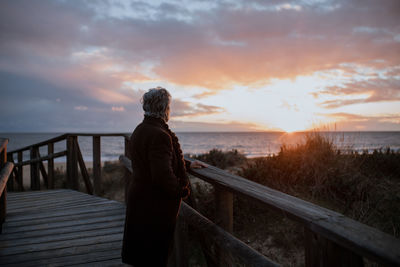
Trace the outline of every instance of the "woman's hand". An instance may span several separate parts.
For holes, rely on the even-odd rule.
[[[208,167],[208,165],[204,163],[197,160],[194,161],[190,163],[190,168],[197,169],[204,168]]]

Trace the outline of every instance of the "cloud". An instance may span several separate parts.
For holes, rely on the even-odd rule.
[[[125,108],[122,106],[118,107],[114,106],[111,108],[112,111],[117,112],[121,112],[125,111]]]
[[[289,79],[318,72],[341,71],[343,79],[317,93],[321,107],[330,109],[353,104],[399,100],[400,32],[400,4],[398,0],[371,1],[343,0],[321,1],[203,1],[185,1],[185,5],[178,1],[84,1],[78,5],[70,1],[8,1],[0,1],[0,68],[2,93],[9,94],[5,99],[12,101],[4,104],[10,108],[21,102],[25,105],[21,111],[45,115],[51,111],[54,118],[62,118],[72,109],[63,127],[53,118],[44,121],[55,123],[60,130],[69,125],[77,127],[73,120],[78,112],[74,107],[87,107],[84,118],[86,125],[97,129],[101,124],[95,114],[100,114],[110,120],[103,127],[130,125],[129,115],[135,114],[135,121],[139,121],[142,116],[140,106],[136,107],[142,94],[137,88],[162,81],[175,86],[205,88],[196,98],[211,96],[223,90],[233,90],[235,86],[256,87],[267,84],[273,79]],[[224,108],[178,100],[174,102],[173,116],[183,118],[222,113]],[[1,113],[27,123],[19,111]],[[124,107],[125,112],[113,112],[112,107]],[[118,120],[116,116],[127,116]]]
[[[378,129],[382,131],[400,131],[400,113],[390,114],[381,114],[374,116],[365,116],[357,114],[345,113],[333,113],[324,115],[328,117],[336,120],[335,126],[336,130],[341,131],[358,131],[367,130]]]
[[[86,106],[75,106],[74,109],[77,110],[84,111],[88,110],[88,107]]]
[[[324,101],[320,104],[322,107],[330,109],[348,105],[364,103],[380,102],[387,101],[400,101],[400,79],[393,78],[391,79],[376,78],[363,81],[352,81],[344,84],[340,86],[334,86],[328,87],[321,93],[324,94],[329,95],[337,99]],[[345,99],[346,96],[353,96],[353,99]],[[319,94],[316,94],[318,98]]]
[[[214,114],[224,112],[224,109],[220,107],[208,105],[200,104],[202,103],[196,104],[195,104],[177,99],[173,99],[171,106],[172,113],[171,116],[175,118],[178,117],[193,117]]]

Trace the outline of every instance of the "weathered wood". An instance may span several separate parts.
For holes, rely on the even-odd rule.
[[[19,190],[22,191],[24,190],[23,181],[23,166],[19,166],[21,167],[17,167],[17,178],[16,178],[19,185]],[[20,151],[18,153],[18,163],[21,163],[23,160],[23,153],[24,152]]]
[[[77,232],[85,231],[89,231],[113,227],[123,227],[125,217],[121,214],[121,210],[118,217],[112,217],[112,220],[104,221],[99,220],[98,222],[84,223],[85,224],[77,223],[74,225],[63,226],[63,227],[48,228],[37,230],[28,231],[8,232],[4,235],[0,237],[0,242],[2,241],[18,239],[19,240],[24,239],[29,242],[31,242],[32,238],[70,233]],[[5,246],[3,245],[7,243],[0,243],[0,246]],[[74,218],[74,221],[79,220],[79,218]],[[13,245],[17,244],[13,242]]]
[[[349,250],[344,248],[329,240],[305,228],[305,266],[310,267],[316,267],[320,266],[333,267],[339,266],[348,267],[360,267],[364,266],[363,258]]]
[[[0,138],[0,153],[4,152],[3,151],[3,150],[7,151],[6,148],[8,143],[8,139],[6,138]]]
[[[74,208],[70,208],[60,211],[61,210],[53,211],[54,210],[41,211],[40,214],[37,213],[21,214],[13,218],[13,220],[10,218],[6,223],[8,228],[17,227],[25,227],[31,225],[43,224],[57,222],[64,222],[70,220],[79,220],[89,218],[95,218],[100,217],[102,222],[108,216],[122,214],[124,214],[125,209],[117,206],[102,202],[104,203],[93,203],[89,206],[83,206]],[[103,204],[104,209],[101,208]]]
[[[77,136],[68,136],[67,139],[67,187],[71,189],[78,190],[79,190],[78,175],[78,157],[76,142],[77,144]]]
[[[22,265],[21,263],[25,264],[26,262],[30,262],[34,260],[45,259],[49,259],[62,257],[74,255],[86,255],[91,252],[96,251],[102,251],[112,249],[116,249],[121,247],[121,241],[113,241],[111,242],[93,244],[81,246],[77,246],[58,249],[54,249],[46,251],[36,252],[26,252],[22,254],[18,254],[18,257],[13,255],[5,256],[1,257],[1,262],[4,264],[17,264]]]
[[[7,190],[6,188],[7,182],[11,173],[13,169],[13,163],[9,162],[5,162],[3,158],[2,160],[0,170],[0,235],[2,232],[2,226],[5,220],[7,212]],[[6,148],[3,148],[3,151],[6,151]]]
[[[31,181],[31,190],[40,190],[40,181],[39,166],[38,162],[40,161],[33,161],[30,163]],[[31,160],[36,159],[39,157],[38,152],[38,147],[31,147],[30,152],[30,158]]]
[[[81,171],[82,176],[85,184],[86,192],[91,195],[93,195],[93,187],[90,180],[88,172],[86,168],[80,148],[78,142],[76,142],[76,146],[78,157],[79,166]]]
[[[48,178],[47,173],[45,169],[44,165],[42,161],[41,161],[37,164],[39,164],[40,173],[42,174],[43,181],[46,188],[49,188],[48,183]],[[40,154],[38,150],[38,156],[40,159]]]
[[[46,251],[47,250],[65,248],[75,246],[89,245],[98,243],[111,242],[119,240],[122,241],[122,235],[123,229],[121,229],[120,232],[107,235],[98,236],[81,238],[76,239],[59,241],[51,242],[47,242],[39,244],[32,244],[24,246],[20,246],[3,248],[0,251],[0,262],[2,256],[10,255],[15,254],[22,254],[27,251],[34,252]]]
[[[14,165],[10,162],[7,162],[1,167],[0,172],[0,193],[1,195],[3,191],[6,191],[6,188],[7,182],[11,173],[12,173]]]
[[[231,233],[233,232],[233,194],[230,192],[218,187],[219,186],[215,186],[214,189],[215,195],[216,215],[215,213],[216,223],[225,230]]]
[[[95,195],[99,195],[101,192],[101,143],[100,136],[93,136],[93,173],[94,193]]]
[[[217,186],[214,186],[215,203],[216,209],[215,219],[216,224],[223,228],[226,232],[233,233],[233,195],[232,193],[221,188]],[[216,258],[219,259],[219,266],[232,266],[232,262],[230,260],[229,254],[224,253],[224,249],[216,248]]]
[[[63,233],[58,232],[57,234],[48,235],[32,237],[12,239],[11,243],[12,241],[13,246],[25,246],[27,245],[47,243],[51,242],[68,240],[89,237],[93,237],[113,234],[117,233],[121,233],[123,230],[123,219],[119,218],[119,224],[112,227],[108,226],[108,227],[98,229],[80,230],[79,227],[75,227],[75,230],[71,232]],[[0,238],[0,250],[9,246],[9,242],[1,242],[2,240]]]
[[[48,188],[50,189],[54,189],[54,158],[52,157],[51,156],[48,160]],[[48,155],[53,155],[54,153],[54,143],[48,143]]]
[[[60,157],[63,157],[67,155],[67,150],[63,151],[62,151],[55,153],[51,154],[41,157],[35,158],[37,159],[29,160],[25,161],[16,163],[15,165],[18,167],[26,165],[29,165],[33,163],[36,163]]]
[[[27,206],[26,202],[31,204],[32,208],[20,213],[13,210],[7,215],[9,219],[4,225],[4,232],[0,237],[0,266],[6,266],[10,265],[17,266],[40,266],[47,265],[56,266],[76,264],[90,264],[95,263],[100,266],[108,265],[111,261],[121,261],[121,256],[122,235],[124,227],[125,209],[121,203],[71,190],[52,190],[20,193],[11,193],[11,207],[20,207]],[[69,205],[74,198],[83,205],[75,208]],[[51,197],[59,208],[53,210]],[[31,203],[30,199],[35,199]],[[65,202],[65,207],[61,204]]]
[[[378,230],[346,217],[341,214],[335,212],[267,187],[224,171],[212,166],[206,168],[188,170],[191,174],[210,183],[221,187],[243,197],[258,201],[270,208],[280,211],[290,218],[300,222],[313,231],[334,242],[340,246],[350,250],[357,254],[367,257],[384,265],[400,265],[400,240]]]
[[[216,225],[199,213],[183,202],[180,211],[179,216],[184,218],[185,222],[192,226],[198,233],[202,235],[206,235],[211,241],[220,247],[231,253],[234,257],[239,259],[247,266],[277,266],[279,265],[264,256],[233,236]]]
[[[129,147],[130,138],[126,137],[124,139],[124,155],[128,158],[130,158]]]
[[[14,153],[22,151],[30,150],[32,146],[33,147],[40,147],[48,144],[49,143],[53,143],[61,141],[65,139],[69,135],[67,134],[63,134],[61,135],[44,141],[27,146],[11,151],[10,152],[10,153]]]
[[[104,266],[103,262],[105,261],[107,262],[111,260],[118,261],[121,263],[120,255],[121,253],[120,248],[113,249],[109,248],[107,250],[99,251],[89,251],[84,254],[77,254],[69,256],[51,257],[44,258],[37,260],[25,262],[21,264],[25,267],[34,266],[32,267],[41,266],[66,266],[66,262],[68,266],[74,265],[72,266],[77,266],[81,265],[86,267],[91,265],[96,266]]]
[[[9,176],[9,178],[7,184],[7,191],[14,191],[14,176],[12,171]],[[13,155],[12,153],[7,153],[6,149],[5,151],[2,151],[2,156],[1,156],[3,160],[11,162],[14,164]]]

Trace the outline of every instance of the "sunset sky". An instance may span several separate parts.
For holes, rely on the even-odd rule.
[[[147,89],[158,86],[167,88],[173,96],[171,126],[176,131],[264,131],[273,130],[294,131],[320,127],[331,130],[362,131],[400,130],[400,0],[346,0],[254,1],[250,0],[202,1],[62,1],[2,0],[0,6],[0,132],[75,132],[80,131],[103,132],[131,132],[144,116],[139,99]]]

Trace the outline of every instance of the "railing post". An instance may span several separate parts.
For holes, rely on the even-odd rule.
[[[54,189],[54,158],[49,158],[48,161],[48,173],[47,171],[48,177],[48,188],[50,189]],[[52,155],[54,152],[54,143],[49,143],[48,146],[48,155]]]
[[[216,211],[215,217],[216,221],[216,224],[223,228],[226,232],[233,233],[233,195],[232,193],[221,188],[217,186],[214,186]],[[216,257],[219,261],[219,266],[232,266],[232,263],[228,254],[224,253],[221,249],[217,249],[216,253]]]
[[[0,200],[0,233],[2,233],[2,225],[4,222],[6,217],[6,213],[7,203],[6,204],[7,198],[7,187],[6,187],[1,195]],[[0,170],[2,169],[7,161],[7,146],[5,146],[3,150],[0,154]]]
[[[130,159],[131,157],[130,158],[129,147],[129,139],[126,135],[124,138],[124,155]]]
[[[10,191],[14,191],[14,173],[11,173],[11,174],[8,180],[7,185],[7,190]],[[11,153],[8,155],[6,155],[10,157],[7,159],[5,159],[11,161],[9,162],[14,162],[13,159],[13,154]]]
[[[347,249],[325,238],[309,229],[305,226],[305,267],[311,267],[324,266],[331,267],[339,266],[346,267],[360,267],[364,266],[363,259],[362,257]]]
[[[18,182],[20,187],[19,190],[22,191],[24,190],[23,185],[23,167],[25,166],[21,165],[18,168],[17,174],[17,178],[16,178]],[[20,163],[22,164],[23,158],[23,151],[19,151],[18,154],[18,163]]]
[[[39,162],[32,162],[34,163],[30,163],[31,181],[31,190],[40,190],[40,179],[39,166]],[[33,146],[33,147],[30,148],[30,160],[33,160],[38,158],[39,154],[38,147]]]
[[[93,136],[93,177],[94,195],[99,195],[101,192],[101,146],[101,141],[100,136]]]
[[[77,136],[72,136],[72,135],[67,137],[67,187],[71,189],[77,190],[79,189],[78,178],[78,165],[77,157],[78,159],[77,151],[75,143],[77,142]]]

